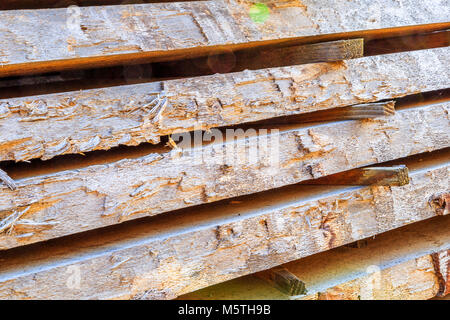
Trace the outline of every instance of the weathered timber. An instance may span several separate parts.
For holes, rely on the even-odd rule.
[[[141,217],[157,215],[164,212],[262,191],[321,177],[355,168],[383,162],[420,153],[449,147],[449,114],[450,102],[420,108],[403,110],[394,116],[366,121],[349,121],[299,127],[286,127],[283,131],[251,136],[251,132],[237,141],[218,142],[195,148],[176,148],[166,153],[153,153],[142,157],[101,164],[16,179],[17,189],[13,191],[0,186],[0,217],[4,219],[14,212],[30,207],[26,218],[37,224],[46,224],[45,228],[27,226],[23,232],[16,226],[14,234],[0,234],[0,248],[4,249],[110,225]],[[24,173],[33,175],[33,171]]]
[[[373,167],[359,168],[344,172],[339,173],[305,182],[305,184],[315,184],[338,185],[372,185],[370,184],[389,186],[401,186],[409,183],[408,167],[401,165],[400,166],[384,167]]]
[[[9,160],[22,161],[34,158],[49,159],[60,154],[87,152],[93,150],[107,149],[120,145],[136,145],[143,142],[159,143],[161,136],[181,132],[225,126],[266,119],[389,99],[419,92],[450,88],[450,70],[445,66],[450,65],[450,47],[429,50],[383,56],[378,56],[333,63],[323,63],[210,76],[56,94],[0,100],[0,161]],[[150,118],[154,105],[149,104],[163,91],[169,102],[158,121],[153,122]]]
[[[141,4],[127,5],[33,10],[0,11],[0,64],[0,76],[8,76],[78,68],[83,68],[133,63],[174,60],[206,55],[216,52],[241,49],[264,45],[295,45],[307,41],[334,40],[358,37],[372,37],[442,30],[448,29],[448,6],[434,4],[432,10],[426,3],[409,0],[400,7],[395,0],[375,2],[368,0],[355,2],[336,3],[331,0],[318,4],[312,0],[298,1],[273,0],[267,3],[270,13],[264,23],[255,22],[249,11],[254,1],[219,0],[176,3]]]
[[[113,5],[122,4],[134,4],[132,3],[140,4],[144,3],[165,2],[183,2],[188,0],[2,0],[0,4],[0,10],[8,10],[31,9],[60,8],[66,8],[72,5],[85,6]],[[201,0],[190,0],[188,1],[203,1]]]
[[[282,203],[273,198],[274,191],[253,199],[253,209],[246,207],[246,201],[208,209],[195,208],[187,215],[163,216],[151,221],[140,221],[129,228],[115,228],[111,230],[99,230],[77,237],[0,252],[0,298],[5,299],[32,298],[41,299],[96,299],[127,298],[168,299],[235,278],[267,269],[413,223],[437,216],[435,209],[428,204],[428,199],[432,194],[448,190],[449,162],[440,166],[420,167],[411,173],[411,185],[399,187],[385,187],[379,186],[327,189],[322,186],[304,186],[299,194],[299,187],[285,189]],[[436,239],[434,246],[444,240],[436,231],[450,230],[450,220],[448,216],[439,216],[437,220],[430,220],[430,228]],[[406,233],[409,237],[427,239],[423,235],[425,228],[421,225],[418,231]],[[407,240],[399,239],[396,243]],[[409,248],[405,245],[398,248]]]
[[[257,273],[254,275],[264,280],[271,285],[272,285],[288,296],[292,296],[303,295],[307,293],[307,291],[304,282],[297,277],[284,267],[275,267],[275,268]]]
[[[377,236],[374,240],[370,240],[368,246],[359,250],[354,250],[346,248],[338,248],[283,265],[282,268],[286,270],[294,277],[305,284],[308,294],[294,297],[285,294],[281,294],[258,279],[257,274],[233,280],[181,296],[179,299],[238,299],[309,299],[332,300],[392,300],[429,299],[435,297],[441,297],[448,293],[450,273],[450,234],[448,228],[448,222],[441,227],[434,221],[425,221]]]

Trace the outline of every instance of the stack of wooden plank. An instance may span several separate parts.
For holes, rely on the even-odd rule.
[[[57,0],[5,0],[0,5],[0,299],[364,299],[426,299],[446,296],[450,291],[450,54],[450,6],[446,1],[390,0],[333,1],[291,0],[154,1],[79,0],[73,5]]]

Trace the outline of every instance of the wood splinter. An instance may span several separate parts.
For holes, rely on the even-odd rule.
[[[12,190],[16,190],[17,188],[17,186],[14,180],[10,178],[6,172],[1,169],[0,170],[0,181],[4,183]]]
[[[390,186],[401,186],[409,184],[409,175],[408,168],[404,165],[398,165],[400,166],[384,167],[373,167],[359,168],[344,172],[339,173],[313,180],[306,181],[300,184],[316,184],[320,185],[324,184],[329,185],[367,185]]]
[[[291,296],[305,295],[307,291],[305,283],[287,269],[283,267],[275,267],[275,268],[268,270],[256,273],[255,275],[261,279],[265,281],[279,290],[285,294]]]

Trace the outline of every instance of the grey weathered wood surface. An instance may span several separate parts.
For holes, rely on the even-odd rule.
[[[282,294],[253,275],[236,279],[181,296],[179,299],[212,300],[280,299],[359,300],[419,300],[448,295],[450,274],[450,234],[448,229],[442,228],[429,228],[437,225],[425,220],[409,227],[393,230],[369,240],[368,246],[360,250],[338,248],[291,262],[282,266],[294,277],[301,279],[308,291],[306,295],[292,297]]]
[[[401,6],[395,0],[379,1],[337,2],[330,0],[318,4],[312,0],[296,1],[274,0],[267,3],[271,13],[264,23],[255,23],[249,14],[253,1],[218,0],[212,1],[124,5],[114,6],[82,7],[79,12],[72,9],[17,10],[0,12],[0,75],[5,76],[70,68],[117,64],[133,61],[151,61],[181,58],[203,54],[223,45],[233,45],[237,48],[252,46],[249,42],[274,40],[278,42],[283,38],[314,36],[362,30],[398,27],[407,27],[412,25],[436,23],[438,25],[419,28],[425,30],[448,29],[448,4],[436,3],[432,6],[420,1],[410,0],[403,2]]]
[[[231,142],[216,143],[193,149],[176,148],[166,153],[153,153],[142,157],[63,171],[16,179],[17,189],[13,191],[0,185],[0,218],[5,219],[16,212],[29,208],[25,219],[32,221],[22,229],[18,220],[13,232],[0,234],[0,248],[8,248],[119,223],[124,221],[146,216],[151,216],[178,209],[271,189],[360,167],[434,150],[450,147],[449,114],[450,102],[422,107],[403,110],[393,116],[368,120],[336,122],[322,125],[287,127],[282,131],[240,140],[236,143]],[[256,157],[251,163],[247,154],[255,150]]]
[[[120,145],[136,145],[143,142],[160,142],[160,136],[179,132],[225,126],[289,115],[297,114],[399,97],[414,93],[442,89],[450,87],[450,47],[351,60],[345,62],[311,64],[307,65],[242,72],[134,85],[11,99],[0,100],[0,160],[22,161],[36,158],[49,159],[58,155],[110,148]],[[169,102],[157,122],[151,117],[153,105],[148,104],[163,90]]]
[[[178,0],[3,0],[0,4],[0,10],[8,10],[31,9],[60,8],[63,8],[69,5],[90,6],[123,4],[126,3],[130,4],[134,2],[136,3],[171,2],[182,2],[187,0],[176,1]],[[203,1],[201,0],[193,0],[196,1]]]
[[[162,217],[159,221],[140,222],[137,227],[125,231],[97,232],[67,241],[40,245],[17,252],[11,251],[0,252],[0,299],[30,298],[47,299],[61,298],[70,299],[149,298],[171,298],[241,276],[264,270],[333,248],[442,214],[428,202],[436,194],[450,190],[449,181],[450,164],[446,156],[443,163],[418,162],[411,174],[411,184],[399,187],[386,187],[380,186],[325,189],[321,186],[305,186],[300,190],[296,187],[284,192],[286,198],[280,203],[271,198],[271,194],[253,199],[254,209],[246,209],[246,203],[233,203],[217,208],[207,209],[196,208],[191,214]],[[431,229],[450,230],[450,220],[447,215],[432,223]],[[77,287],[77,275],[80,281]]]

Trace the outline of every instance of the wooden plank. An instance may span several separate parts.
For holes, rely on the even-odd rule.
[[[330,0],[319,5],[312,0],[298,1],[273,0],[267,3],[270,13],[262,21],[250,13],[252,1],[221,0],[173,3],[139,4],[130,5],[32,10],[0,11],[1,64],[0,77],[79,68],[84,68],[132,63],[163,61],[207,55],[224,49],[235,50],[270,44],[299,44],[306,41],[327,41],[360,37],[370,37],[432,31],[448,29],[448,7],[436,4],[431,11],[426,3],[410,0],[400,8],[395,0],[374,2],[366,0],[355,3],[336,3]]]
[[[363,249],[355,250],[344,248],[338,248],[283,265],[283,269],[303,283],[308,293],[295,297],[278,292],[258,279],[258,275],[253,275],[233,280],[178,297],[185,300],[195,299],[202,300],[216,299],[225,300],[234,299],[238,300],[255,299],[287,299],[352,300],[418,300],[444,296],[449,286],[440,279],[448,279],[450,275],[449,261],[450,249],[450,237],[449,230],[432,224],[438,227],[431,230],[429,220],[406,228],[394,230],[370,240],[368,246]]]
[[[386,187],[378,186],[329,189],[322,186],[297,186],[284,189],[282,193],[271,191],[260,196],[253,196],[246,201],[225,205],[196,208],[182,214],[167,216],[107,230],[99,230],[76,237],[0,252],[0,299],[32,298],[45,299],[62,298],[66,299],[155,298],[171,298],[225,281],[267,269],[413,223],[436,216],[437,212],[427,202],[432,195],[449,189],[448,178],[450,163],[436,163],[436,156],[431,159],[408,165],[411,169],[411,185],[399,187]],[[450,220],[447,215],[431,222],[431,228],[439,244],[442,238],[436,234],[437,230],[450,230]],[[448,153],[438,158],[448,161]],[[420,226],[419,233],[425,229]]]
[[[355,58],[361,55],[368,56],[428,49],[450,46],[450,30],[424,33],[377,39],[364,39],[363,53],[355,39],[325,42],[278,47],[263,46],[258,48],[235,51],[224,50],[221,54],[198,58],[156,63],[152,65],[152,74],[157,78],[202,76],[217,73],[236,72],[248,69],[253,70],[266,68],[326,61],[332,61]]]
[[[48,159],[58,155],[108,149],[120,145],[136,145],[143,142],[159,143],[161,136],[181,132],[233,125],[272,118],[383,100],[420,92],[449,88],[450,70],[445,66],[450,65],[450,47],[351,60],[345,62],[323,63],[210,76],[73,92],[0,100],[0,161],[10,160],[21,161],[37,158]],[[158,121],[152,121],[151,116],[155,106],[152,102],[161,93],[169,100]]]
[[[25,170],[19,179],[13,171],[8,172],[16,182],[18,188],[14,191],[0,185],[0,215],[4,219],[15,212],[30,207],[26,217],[38,225],[45,224],[46,228],[28,226],[25,231],[0,235],[0,248],[4,249],[110,225],[146,216],[153,216],[164,212],[262,191],[321,177],[359,167],[387,161],[420,153],[449,147],[449,114],[450,102],[397,112],[395,116],[367,121],[350,121],[330,123],[323,125],[285,127],[281,132],[269,132],[265,129],[260,136],[255,136],[256,131],[241,132],[241,139],[233,141],[234,133],[225,143],[218,142],[195,148],[178,148],[166,153],[152,153],[142,157],[117,161],[47,173]],[[220,132],[212,132],[218,140]]]
[[[108,5],[140,3],[167,2],[182,2],[187,0],[3,0],[0,4],[0,10],[8,10],[31,9],[60,8],[65,8],[72,5],[85,6],[91,6]],[[189,0],[192,1],[202,1],[200,0]]]

